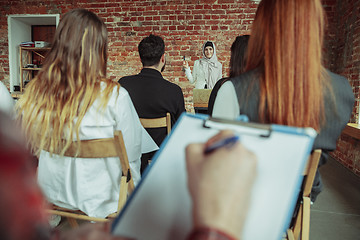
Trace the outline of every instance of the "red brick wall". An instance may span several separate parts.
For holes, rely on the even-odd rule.
[[[109,49],[108,76],[115,80],[123,76],[137,73],[141,68],[137,50],[138,43],[145,36],[152,33],[162,36],[166,42],[167,60],[168,64],[164,73],[165,78],[179,85],[184,93],[187,111],[192,111],[192,87],[186,79],[182,70],[182,56],[186,54],[191,66],[201,55],[201,46],[204,41],[211,40],[216,43],[219,61],[223,63],[223,75],[227,76],[231,44],[237,35],[250,33],[251,24],[255,14],[257,4],[249,0],[159,0],[119,0],[115,1],[97,0],[46,0],[42,1],[32,0],[0,0],[0,79],[8,86],[9,78],[7,16],[11,14],[62,14],[73,8],[85,8],[95,12],[106,21],[109,33]],[[347,77],[352,85],[356,98],[356,103],[351,120],[353,122],[358,121],[360,95],[359,89],[360,81],[359,75],[360,67],[360,28],[359,11],[360,0],[322,0],[328,17],[328,26],[324,48],[326,65],[333,71]],[[350,141],[345,137],[344,144],[339,144],[334,156],[349,156],[351,157],[338,159],[346,165],[353,169],[360,169],[358,160],[354,160],[355,149],[347,146],[355,147],[359,145]]]
[[[9,0],[0,2],[0,79],[7,83],[9,78],[7,31],[7,14],[51,14],[58,13],[62,14],[73,8],[85,8],[95,12],[106,22],[109,33],[109,47],[108,76],[115,80],[126,75],[138,73],[142,66],[137,51],[137,45],[143,37],[152,33],[162,36],[166,44],[167,64],[164,74],[165,78],[179,85],[184,93],[187,110],[192,111],[192,87],[188,82],[182,69],[182,56],[186,55],[191,67],[194,61],[202,57],[201,48],[204,41],[210,40],[215,42],[219,61],[223,64],[223,75],[227,76],[230,53],[230,46],[237,35],[249,34],[252,21],[258,4],[248,0],[174,0],[170,1],[158,0],[120,0],[116,1],[96,0],[59,0],[35,1]]]
[[[360,82],[360,0],[326,0],[327,4],[327,11],[329,23],[329,33],[327,39],[328,52],[329,68],[334,72],[347,77],[355,95],[355,102],[353,111],[350,122],[355,123],[359,123]],[[355,173],[360,176],[360,140],[356,139],[344,134],[342,134],[337,144],[337,150],[333,152],[332,156]]]
[[[331,53],[329,57],[330,64],[329,68],[334,72],[347,77],[353,89],[355,96],[355,101],[356,99],[354,110],[351,118],[351,122],[359,122],[359,116],[360,86],[360,0],[334,0],[330,1],[328,0],[324,2],[332,2],[332,6],[326,7],[331,11],[328,11],[329,29],[329,34],[328,38],[329,42],[329,49]]]
[[[324,55],[324,61],[327,68],[332,69],[334,65],[333,61],[337,46],[336,38],[337,28],[337,22],[335,21],[336,5],[336,1],[338,0],[322,0],[323,6],[325,10],[326,14],[326,21],[325,36],[323,49]]]
[[[339,139],[337,143],[337,150],[333,152],[332,153],[331,155],[338,161],[357,175],[360,176],[360,140],[345,134],[342,134]]]

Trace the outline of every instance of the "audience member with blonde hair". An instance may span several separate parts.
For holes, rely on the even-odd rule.
[[[354,101],[352,90],[347,80],[343,77],[326,70],[323,65],[322,58],[322,45],[324,33],[324,11],[320,0],[263,0],[259,5],[254,21],[247,51],[247,64],[245,68],[245,73],[228,81],[222,85],[215,100],[213,112],[213,117],[224,117],[233,119],[242,114],[246,114],[251,122],[272,123],[300,127],[312,127],[319,133],[313,147],[323,149],[324,153],[335,149],[337,139],[350,118]],[[321,189],[321,183],[318,175],[315,180],[312,195],[313,202]]]
[[[117,210],[121,166],[118,158],[108,158],[90,159],[66,157],[62,155],[73,141],[80,140],[113,137],[114,130],[122,130],[132,173],[135,184],[140,180],[140,158],[142,153],[156,150],[157,146],[141,125],[137,114],[127,91],[116,83],[106,78],[107,46],[107,31],[104,22],[95,14],[84,9],[74,9],[63,15],[55,34],[54,40],[43,67],[35,78],[28,84],[25,92],[17,104],[20,115],[21,124],[26,134],[27,140],[33,152],[39,156],[38,177],[38,182],[44,194],[50,202],[62,207],[81,210],[91,216],[103,218]]]

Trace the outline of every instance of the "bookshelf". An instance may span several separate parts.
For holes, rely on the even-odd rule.
[[[19,48],[20,62],[20,93],[22,93],[24,89],[25,85],[25,83],[30,81],[33,77],[33,72],[35,71],[39,71],[41,68],[42,63],[46,56],[46,53],[51,49],[48,47],[28,47],[20,46]]]

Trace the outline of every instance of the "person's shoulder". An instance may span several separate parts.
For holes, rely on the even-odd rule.
[[[100,82],[101,90],[104,91],[109,87],[111,88],[111,91],[112,97],[116,96],[116,97],[120,95],[128,95],[128,94],[127,90],[123,87],[121,87],[121,85],[115,81],[108,79],[104,79]]]
[[[197,59],[199,60],[195,60],[194,65],[195,67],[195,65],[199,65],[201,63],[201,59]]]
[[[337,90],[335,89],[341,88],[338,90],[345,90],[344,87],[347,88],[351,88],[351,87],[347,78],[343,76],[330,71],[331,70],[326,69],[326,73],[330,79],[334,89]]]
[[[220,87],[227,81],[231,79],[229,77],[225,77],[220,79],[215,83],[215,87],[214,85],[213,90],[216,89],[220,88]]]
[[[8,93],[8,89],[7,88],[2,82],[1,80],[0,82],[0,92],[7,93]]]
[[[2,81],[0,81],[0,89],[2,89],[6,88],[4,84],[3,85]]]
[[[335,81],[340,82],[348,81],[346,77],[343,76],[330,71],[331,70],[326,69],[326,72],[330,78],[331,79]]]
[[[169,81],[169,80],[164,79],[164,87],[165,87],[174,91],[181,91],[182,93],[181,87],[174,83]]]
[[[138,74],[134,74],[136,75],[132,75],[121,77],[118,82],[118,83],[123,84],[125,84],[137,78]]]
[[[353,92],[349,82],[347,78],[341,75],[334,73],[329,70],[326,70],[326,73],[330,79],[330,80],[332,87],[333,92],[334,90],[335,95],[342,94],[340,95],[345,95],[353,97]]]
[[[14,110],[14,107],[15,103],[10,93],[5,85],[0,81],[0,102],[1,102],[0,106],[0,110],[4,111],[9,114],[12,115]]]
[[[130,95],[126,88],[125,88],[120,85],[118,87],[114,87],[112,94],[112,95],[109,100],[109,103],[112,102],[116,104],[117,103],[122,103],[126,102],[130,99],[131,99]]]
[[[261,73],[259,69],[253,69],[248,71],[247,71],[237,76],[230,79],[233,84],[235,85],[242,84],[246,84],[258,82],[258,81],[260,78]]]
[[[120,78],[118,82],[119,82],[119,83],[128,81],[134,78],[136,75],[130,75],[128,76],[124,76]]]

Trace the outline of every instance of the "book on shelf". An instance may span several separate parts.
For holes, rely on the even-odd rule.
[[[28,41],[20,43],[20,46],[23,47],[35,47],[35,43],[31,41]]]

